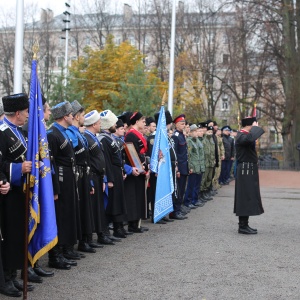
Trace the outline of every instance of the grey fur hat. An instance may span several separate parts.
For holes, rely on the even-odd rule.
[[[56,120],[68,115],[73,112],[73,110],[72,106],[69,101],[65,101],[58,104],[51,108],[52,117]]]
[[[80,110],[84,110],[84,107],[76,100],[74,100],[71,104],[73,110],[72,115],[75,116]]]
[[[2,99],[0,99],[0,116],[4,114],[3,106]]]

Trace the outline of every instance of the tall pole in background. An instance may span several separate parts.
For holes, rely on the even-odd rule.
[[[64,14],[66,18],[62,21],[65,23],[65,28],[61,30],[64,31],[65,31],[66,35],[65,36],[65,54],[64,71],[64,86],[68,85],[67,84],[68,65],[68,43],[70,27],[69,28],[70,18],[70,13],[67,9],[63,14]],[[66,1],[65,5],[67,8],[68,10],[70,7],[70,3],[69,5]]]
[[[22,91],[23,66],[23,49],[24,31],[23,26],[24,28],[24,0],[16,0],[16,21],[15,42],[14,63],[14,94],[21,93]]]
[[[169,81],[168,101],[168,109],[172,116],[173,112],[173,104],[174,84],[174,66],[175,46],[175,41],[176,21],[176,5],[175,0],[173,0],[172,15],[171,35],[171,41],[170,50],[171,48],[170,57],[170,62]]]

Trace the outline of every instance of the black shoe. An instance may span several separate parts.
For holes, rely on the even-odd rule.
[[[69,270],[71,269],[71,265],[66,263],[66,262],[62,260],[58,257],[53,258],[49,259],[48,264],[49,267],[52,268],[63,270]]]
[[[205,200],[209,201],[214,199],[210,196],[209,195],[207,192],[203,192],[202,196]]]
[[[119,238],[126,238],[126,236],[122,229],[120,228],[118,228],[118,229],[114,231],[113,236]]]
[[[28,267],[27,272],[27,278],[28,282],[38,283],[42,283],[43,281],[43,279],[39,276],[38,275],[34,270],[32,267]],[[24,278],[23,269],[21,272],[21,277],[22,279]]]
[[[123,227],[119,229],[123,230],[122,231],[126,236],[129,235],[133,235],[133,232],[130,232],[128,231]]]
[[[2,294],[11,297],[21,297],[22,295],[22,293],[16,288],[11,280],[6,282],[5,281],[4,285],[0,286],[0,294]]]
[[[63,262],[71,266],[77,266],[77,262],[76,261],[71,259],[67,259],[66,257],[62,256],[61,259]]]
[[[88,243],[81,241],[80,241],[78,245],[78,251],[89,253],[96,253],[96,250],[91,247],[90,246]]]
[[[18,291],[23,291],[23,282],[24,281],[20,282],[17,280],[12,280],[12,282],[16,289],[20,290]],[[34,286],[29,284],[27,284],[27,289],[28,291],[32,291],[34,290]]]
[[[155,223],[158,224],[166,224],[166,222],[162,219],[157,222]]]
[[[33,269],[36,274],[42,277],[52,277],[54,276],[54,272],[52,271],[47,271],[42,268],[38,265],[35,265],[35,267]]]
[[[75,260],[80,260],[81,258],[81,256],[72,249],[68,247],[65,249],[63,249],[63,255],[66,259]]]
[[[111,239],[104,235],[100,235],[102,236],[98,236],[98,240],[96,241],[100,244],[107,245],[115,245],[115,244]]]
[[[129,232],[138,233],[142,233],[145,231],[141,228],[135,227],[129,227],[128,225],[128,230]]]
[[[174,214],[170,214],[170,219],[179,220],[183,220],[188,218],[180,213],[176,213]]]
[[[257,229],[253,228],[252,228],[248,225],[247,227],[251,230],[255,232],[257,232]]]
[[[149,228],[144,226],[140,226],[140,230],[141,229],[144,231],[149,231]]]
[[[163,217],[162,220],[166,222],[173,222],[175,221],[166,217]]]
[[[186,214],[190,212],[192,210],[190,208],[184,205],[183,204],[180,208],[180,210],[181,212]]]
[[[122,240],[122,238],[117,237],[113,235],[111,235],[107,236],[107,237],[114,242],[121,242]]]
[[[206,204],[205,203],[201,201],[197,201],[197,202],[193,204],[194,206],[198,207],[202,207]]]
[[[189,204],[187,207],[191,209],[196,209],[197,207],[192,204]]]
[[[102,248],[105,246],[98,244],[100,243],[98,243],[91,241],[87,243],[89,244],[88,245],[92,248]]]
[[[240,226],[238,230],[238,233],[243,234],[257,234],[257,231],[254,231],[249,228],[249,226]]]

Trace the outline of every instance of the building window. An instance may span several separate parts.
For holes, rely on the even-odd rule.
[[[228,44],[229,43],[228,36],[226,33],[223,33],[223,42],[224,44]]]
[[[144,44],[145,46],[149,46],[151,41],[150,37],[146,35],[144,38]]]
[[[220,110],[224,111],[228,111],[229,109],[229,105],[228,98],[223,98],[222,101],[222,109]]]
[[[121,38],[122,37],[119,36],[115,37],[114,41],[115,39],[115,44],[118,45],[122,44],[121,43]]]
[[[197,36],[195,36],[193,40],[193,43],[197,45],[201,44],[200,43],[200,38]]]
[[[135,38],[133,36],[129,36],[128,41],[132,46],[135,46]]]
[[[85,45],[88,46],[91,44],[91,40],[90,37],[85,37]]]
[[[62,46],[60,47],[65,46],[65,37],[61,37],[60,39],[59,46]]]
[[[64,66],[64,57],[63,56],[59,56],[58,58],[57,56],[56,63],[57,67],[61,67],[60,68]]]
[[[276,133],[274,129],[271,129],[269,133],[269,139],[270,143],[275,143],[276,141]]]
[[[223,54],[223,64],[228,64],[229,62],[229,55],[227,54]]]

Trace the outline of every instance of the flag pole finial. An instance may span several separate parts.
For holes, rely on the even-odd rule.
[[[37,54],[39,51],[39,44],[37,40],[35,40],[35,41],[32,48],[33,54],[33,60],[37,60]]]
[[[162,100],[162,104],[160,105],[164,106],[166,102],[167,98],[167,93],[165,90]]]

